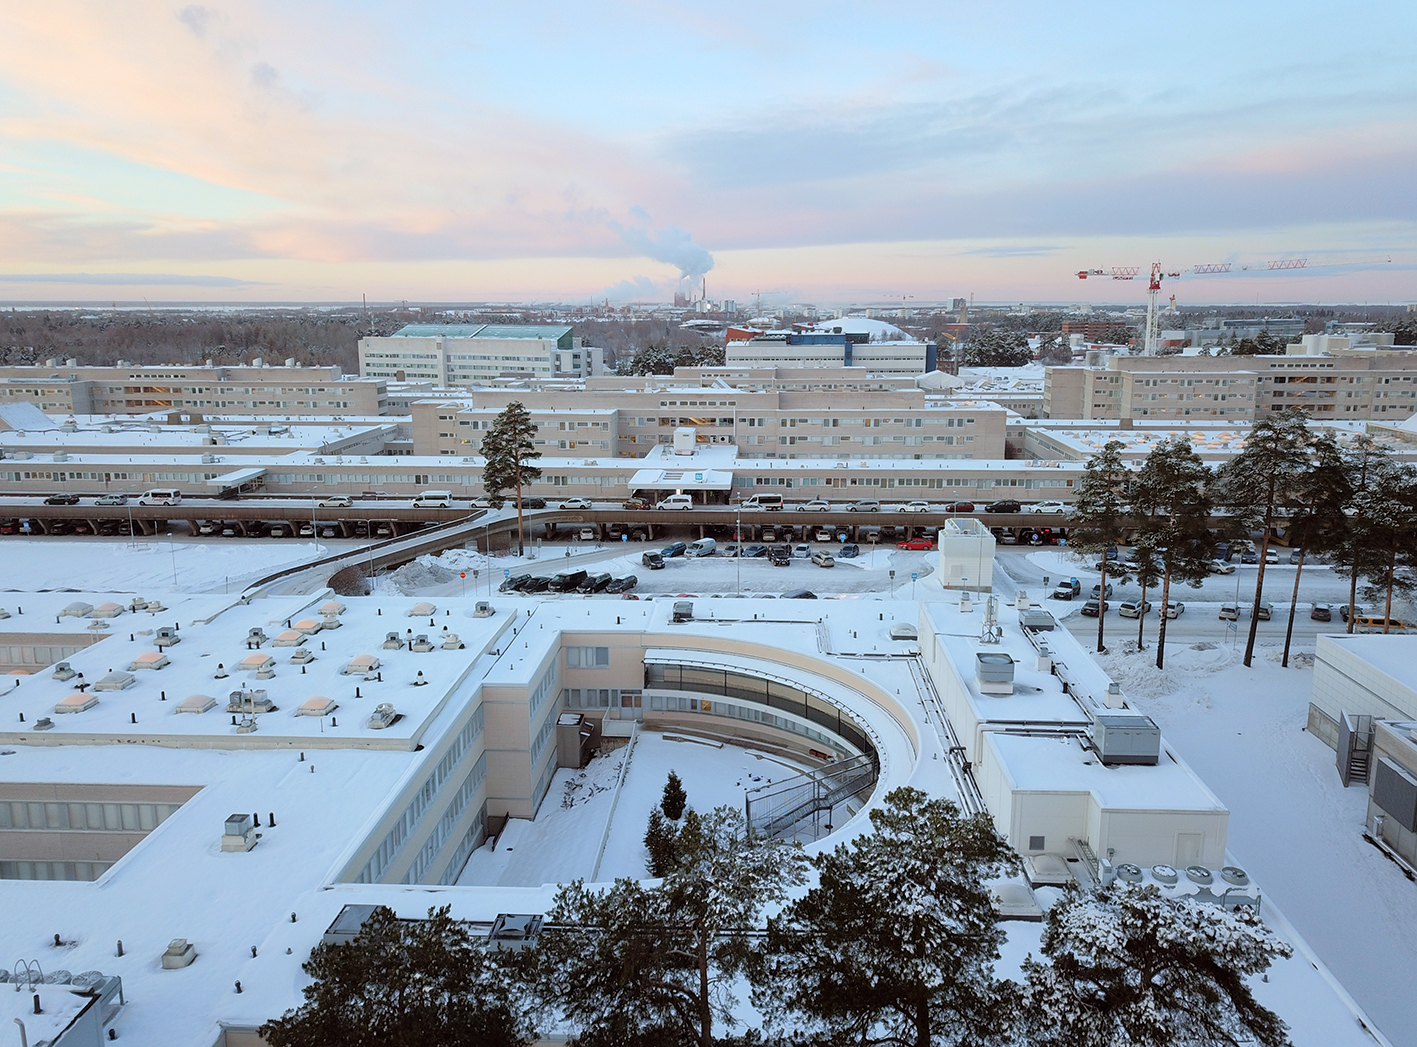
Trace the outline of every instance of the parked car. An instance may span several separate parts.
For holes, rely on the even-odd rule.
[[[693,509],[692,495],[680,494],[671,495],[657,503],[655,508],[659,510],[689,510]]]
[[[942,511],[954,513],[969,513],[975,511],[975,504],[970,501],[959,501],[946,503],[941,507]]]
[[[1246,549],[1241,552],[1241,564],[1254,565],[1259,563],[1259,556],[1256,550],[1250,549]]]
[[[589,525],[580,528],[576,533],[579,541],[595,541],[598,537],[596,527]]]
[[[80,497],[76,494],[64,493],[66,494],[57,494],[46,497],[43,504],[58,506],[76,505],[80,503]]]
[[[687,544],[681,541],[676,541],[668,544],[660,550],[662,556],[666,559],[686,556],[688,547]]]
[[[352,507],[352,497],[348,495],[331,495],[317,501],[317,507],[336,508],[347,508]]]
[[[817,595],[812,591],[805,589],[797,589],[783,593],[781,599],[818,599]]]
[[[1211,573],[1223,575],[1227,575],[1234,574],[1237,569],[1235,565],[1225,560],[1216,559],[1211,561],[1208,566]]]
[[[916,537],[902,541],[897,543],[897,548],[907,550],[928,550],[934,548],[934,543],[927,538]]]
[[[810,544],[806,543],[800,543],[793,548],[792,555],[796,558],[810,558],[812,551]]]
[[[836,555],[838,559],[853,559],[859,557],[860,553],[859,546],[853,543],[849,543],[841,546]]]
[[[579,510],[588,510],[593,508],[593,504],[590,499],[582,497],[574,497],[561,502],[560,508],[564,510],[568,509]]]
[[[1330,622],[1332,619],[1332,610],[1330,605],[1325,603],[1317,603],[1312,606],[1310,614],[1311,620],[1323,622]]]
[[[930,503],[925,500],[913,500],[895,507],[897,512],[909,512],[922,513],[929,512],[931,508]]]
[[[626,593],[633,589],[637,586],[637,576],[633,575],[629,575],[613,580],[605,586],[603,591],[610,594],[617,594]]]
[[[642,565],[652,570],[658,570],[665,568],[665,559],[661,553],[657,550],[643,552],[641,559]]]
[[[792,561],[790,547],[786,546],[776,546],[769,550],[768,557],[769,562],[774,566],[790,566]]]
[[[1265,555],[1265,563],[1268,565],[1278,565],[1280,558],[1277,550],[1271,549],[1267,549]]]
[[[801,503],[796,506],[796,511],[829,511],[831,507],[830,503],[824,499],[814,499],[805,503]]]
[[[1166,607],[1166,617],[1170,619],[1178,618],[1185,610],[1185,603],[1178,601],[1172,600],[1167,602]]]
[[[1003,514],[1006,513],[1019,513],[1021,510],[1021,502],[1011,499],[1005,499],[991,503],[986,506],[986,512]]]
[[[551,578],[548,588],[553,591],[564,593],[575,591],[587,579],[587,572],[583,570],[572,570],[558,573]]]
[[[741,551],[741,546],[736,543],[728,543],[722,548],[721,555],[727,557],[736,557],[740,555]]]
[[[1339,610],[1341,621],[1346,622],[1349,620],[1350,610],[1349,604],[1340,604]],[[1369,613],[1364,605],[1354,605],[1351,609],[1354,616],[1365,616]]]
[[[544,592],[549,589],[552,579],[545,576],[534,576],[528,576],[527,582],[516,591],[529,594],[534,593]]]
[[[1057,584],[1050,595],[1052,599],[1070,600],[1081,594],[1081,585],[1078,577],[1071,577]]]
[[[767,552],[767,546],[759,543],[754,543],[744,547],[741,556],[747,558],[758,558],[766,556]]]
[[[311,523],[301,523],[299,526],[299,537],[314,537],[314,525]],[[280,536],[284,536],[284,528],[282,525],[281,532]]]
[[[523,509],[545,509],[547,506],[546,499],[539,497],[523,497],[522,504]]]
[[[1085,616],[1095,617],[1099,617],[1099,601],[1094,598],[1085,602],[1081,609],[1081,614]],[[1105,613],[1109,605],[1103,600],[1100,605],[1101,613]]]
[[[835,559],[830,553],[823,551],[818,551],[812,555],[811,562],[818,567],[830,568],[835,566]]]
[[[1299,549],[1291,549],[1288,563],[1293,564],[1299,564],[1303,557],[1303,552]]]
[[[126,505],[128,500],[126,494],[109,494],[98,497],[95,501],[95,505],[100,506],[122,506]]]
[[[1119,604],[1119,616],[1138,619],[1151,611],[1152,605],[1150,601],[1128,600]]]
[[[859,500],[846,506],[846,511],[851,512],[874,512],[879,511],[880,507],[879,501],[866,499],[868,500]]]
[[[622,503],[622,508],[629,510],[647,510],[651,508],[651,502],[645,498],[637,497],[633,497],[626,500]]]
[[[217,531],[218,525],[210,521],[199,521],[196,526],[196,533],[200,536],[213,536]]]
[[[1056,500],[1046,500],[1028,505],[1024,511],[1035,514],[1063,514],[1067,508],[1066,503]]]
[[[821,542],[829,542],[833,541],[834,537],[832,530],[827,527],[821,527],[816,530],[814,536],[816,541]]]
[[[1090,594],[1093,599],[1104,597],[1108,599],[1112,598],[1114,594],[1114,589],[1111,583],[1106,584],[1105,594],[1102,590],[1101,582],[1092,587]]]
[[[867,527],[860,530],[860,534],[863,540],[868,543],[875,544],[880,542],[881,538],[881,529],[877,527]]]

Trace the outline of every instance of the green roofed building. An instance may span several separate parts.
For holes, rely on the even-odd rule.
[[[512,375],[545,378],[561,375],[586,377],[600,374],[600,350],[584,348],[569,325],[452,324],[409,324],[390,336],[366,337],[359,342],[361,375],[410,382],[429,382],[441,386],[461,386]]]

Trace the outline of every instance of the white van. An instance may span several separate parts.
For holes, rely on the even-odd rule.
[[[693,506],[692,496],[687,494],[673,494],[658,502],[655,508],[661,510],[691,510]]]
[[[449,508],[452,504],[452,492],[447,490],[426,490],[417,495],[413,500],[413,507],[419,508],[424,507],[438,507]]]
[[[172,489],[156,489],[145,492],[138,500],[139,506],[162,505],[177,505],[181,503],[182,497],[180,490]]]
[[[742,509],[753,509],[769,511],[782,509],[784,503],[782,494],[756,494],[741,503]]]
[[[702,538],[690,544],[687,550],[687,555],[693,557],[703,557],[713,555],[716,549],[716,541],[712,538]]]

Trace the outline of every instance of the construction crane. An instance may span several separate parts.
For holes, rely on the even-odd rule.
[[[1186,276],[1211,276],[1251,271],[1260,272],[1273,272],[1322,268],[1327,269],[1390,263],[1391,256],[1381,260],[1360,262],[1310,265],[1309,258],[1294,258],[1269,260],[1262,264],[1208,263],[1168,270],[1158,262],[1152,263],[1149,274],[1147,315],[1143,343],[1143,355],[1158,356],[1160,339],[1160,313],[1158,302],[1163,278],[1177,279]],[[1141,270],[1140,266],[1115,266],[1107,268],[1081,269],[1076,274],[1079,279],[1098,277],[1121,281],[1130,281],[1137,278]],[[1170,298],[1172,310],[1175,311],[1175,295]]]

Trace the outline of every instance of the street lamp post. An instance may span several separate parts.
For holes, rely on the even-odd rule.
[[[735,543],[737,547],[735,559],[737,578],[737,595],[741,598],[741,572],[742,550],[741,513],[741,503],[735,509],[736,522],[735,529]]]

